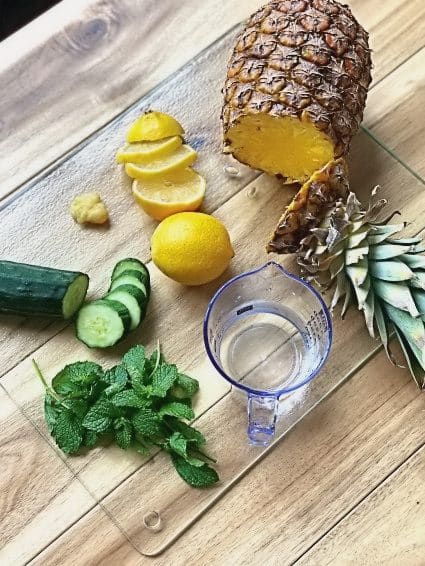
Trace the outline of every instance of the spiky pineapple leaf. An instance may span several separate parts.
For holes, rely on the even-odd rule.
[[[356,296],[359,310],[361,310],[362,309],[365,302],[370,289],[371,284],[369,276],[368,275],[364,282],[361,286],[357,286],[353,284],[354,289]]]
[[[366,256],[368,255],[369,251],[369,247],[368,245],[360,247],[351,249],[347,249],[345,255],[345,261],[346,265],[352,265],[356,264]]]
[[[384,239],[372,243],[379,243],[399,232],[405,228],[404,222],[399,224],[389,224],[371,225],[371,230],[369,238],[373,238],[376,236],[385,236]]]
[[[341,316],[343,319],[350,305],[352,294],[352,287],[347,281],[348,285],[347,286],[345,298],[343,306],[341,310]]]
[[[356,265],[346,267],[346,271],[354,286],[358,286],[362,285],[365,281],[368,274],[368,261],[364,259],[359,261]]]
[[[414,277],[409,281],[409,285],[413,287],[425,290],[425,273],[423,272],[415,272]]]
[[[393,355],[389,347],[389,337],[388,333],[387,324],[379,301],[375,299],[374,312],[376,326],[378,330],[380,338],[386,352],[388,359],[394,364],[396,363]]]
[[[422,317],[425,315],[425,292],[424,292],[420,290],[412,289],[412,295],[416,305]]]
[[[330,310],[332,311],[340,300],[348,293],[350,292],[350,283],[346,276],[344,272],[340,272],[336,278],[336,283],[335,290],[330,306]]]
[[[374,330],[374,317],[375,297],[374,293],[370,291],[368,294],[367,298],[363,305],[363,310],[365,318],[366,325],[368,329],[370,335],[373,339],[375,337]]]
[[[385,281],[403,281],[411,279],[414,275],[411,269],[406,265],[400,261],[394,260],[387,261],[369,261],[369,269],[372,276]]]
[[[425,372],[424,370],[418,361],[417,358],[409,346],[406,340],[401,332],[394,326],[394,330],[399,342],[408,366],[410,372],[417,385],[421,389],[425,389]]]
[[[398,258],[402,261],[410,267],[410,268],[415,269],[425,269],[425,256],[407,254],[403,254]]]
[[[425,358],[424,354],[425,342],[425,330],[424,323],[420,317],[413,317],[404,311],[400,310],[389,304],[384,304],[383,306],[387,315],[394,324],[403,335],[417,359],[425,371]]]
[[[362,243],[368,235],[369,231],[368,227],[364,226],[364,227],[354,233],[352,233],[348,239],[347,243],[347,247],[350,249],[359,247],[360,243]]]
[[[403,245],[416,246],[416,245],[421,243],[422,242],[422,238],[420,236],[416,236],[416,237],[405,238],[389,239],[387,243],[399,245]]]
[[[398,309],[408,312],[411,316],[416,317],[420,314],[416,306],[409,288],[401,283],[396,283],[384,281],[375,278],[373,285],[375,293],[387,303]]]
[[[370,260],[384,260],[393,258],[398,256],[411,250],[411,246],[405,246],[393,244],[384,244],[378,245],[371,246],[369,252],[369,256],[368,256]]]

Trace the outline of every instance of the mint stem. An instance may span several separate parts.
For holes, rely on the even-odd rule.
[[[32,364],[36,374],[38,378],[39,378],[45,389],[54,399],[60,403],[62,403],[62,400],[56,393],[48,384],[45,379],[38,365],[34,359],[32,359]]]

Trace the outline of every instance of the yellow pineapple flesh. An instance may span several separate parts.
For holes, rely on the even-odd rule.
[[[367,33],[358,23],[347,6],[333,0],[282,0],[270,2],[252,16],[237,41],[230,60],[224,90],[225,99],[222,114],[225,150],[240,161],[262,171],[282,177],[285,182],[305,182],[317,170],[333,159],[345,155],[362,119],[368,87],[370,83],[371,60]]]

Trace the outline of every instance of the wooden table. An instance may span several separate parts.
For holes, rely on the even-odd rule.
[[[142,557],[99,505],[94,503],[43,433],[40,417],[41,391],[30,374],[29,358],[35,356],[50,370],[75,359],[75,342],[62,326],[15,321],[0,330],[2,365],[0,371],[1,466],[0,483],[0,563],[53,565],[134,564],[300,564],[425,565],[425,465],[424,434],[425,400],[404,369],[391,366],[380,348],[367,337],[359,313],[351,312],[345,322],[335,321],[336,342],[328,369],[345,380],[294,428],[279,445],[173,545],[157,558]],[[178,69],[260,5],[259,0],[182,0],[66,0],[0,44],[0,208],[19,192],[20,186]],[[385,196],[421,229],[425,227],[423,127],[425,122],[425,3],[421,0],[350,0],[353,11],[370,33],[376,65],[364,123],[374,136],[362,165],[357,147],[356,168],[352,172],[355,185],[368,187],[374,174],[384,183]],[[229,225],[241,259],[236,269],[244,266],[244,240],[256,227],[254,214],[232,225],[245,206],[246,192],[254,183],[264,210],[275,210],[276,186],[264,176],[247,180],[247,187],[209,208]],[[189,306],[193,296],[162,278],[161,285],[170,285],[153,309],[158,316],[157,331],[162,337],[170,324],[168,299]],[[86,480],[101,484],[112,472],[101,448],[91,460],[80,456],[74,464]],[[182,355],[183,341],[166,344],[167,353],[190,365],[199,357],[202,346],[198,343]],[[40,201],[40,246],[48,226],[43,224],[42,195],[27,196]],[[22,250],[36,258],[40,250],[28,250],[14,231],[17,256]],[[118,475],[108,494],[111,498],[124,480]],[[212,291],[212,287],[195,295],[202,302]],[[106,244],[99,244],[99,259],[108,253]],[[127,460],[127,476],[134,463]],[[150,234],[154,224],[143,225]]]

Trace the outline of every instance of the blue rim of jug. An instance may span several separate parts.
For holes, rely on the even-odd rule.
[[[229,382],[235,387],[243,390],[249,394],[265,397],[273,397],[278,398],[283,395],[294,391],[310,382],[321,370],[328,358],[333,339],[333,334],[331,316],[328,308],[320,294],[307,282],[288,271],[275,261],[270,261],[265,264],[253,270],[242,273],[232,278],[222,285],[216,292],[210,301],[207,308],[203,324],[203,331],[204,345],[210,360],[217,371]],[[327,319],[329,340],[327,348],[318,367],[303,381],[296,385],[271,392],[254,389],[232,379],[220,366],[216,361],[209,345],[208,334],[208,324],[211,311],[214,304],[221,293],[229,286],[236,281],[245,277],[259,272],[271,265],[276,267],[282,271],[288,277],[300,283],[315,295],[322,307]]]

